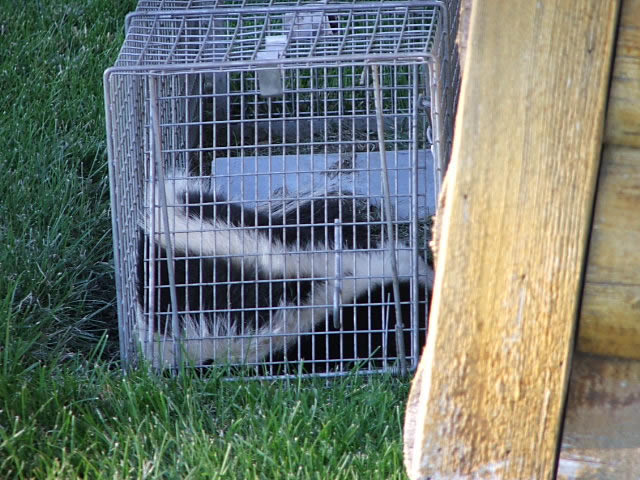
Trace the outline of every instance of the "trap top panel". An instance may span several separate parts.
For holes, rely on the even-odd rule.
[[[168,10],[204,9],[221,8],[236,8],[255,7],[260,6],[264,7],[281,6],[295,6],[313,4],[317,5],[330,2],[320,2],[316,0],[140,0],[136,8],[137,12],[145,11]],[[333,0],[329,3],[336,4],[353,4],[358,3],[357,0],[353,1],[347,0]],[[377,0],[381,2],[386,0]]]
[[[116,63],[116,68],[131,69],[165,68],[189,65],[214,66],[237,65],[267,66],[276,63],[297,63],[322,59],[331,62],[380,59],[399,61],[435,56],[446,25],[444,8],[440,2],[425,1],[345,4],[309,4],[292,7],[283,5],[201,10],[182,10],[178,16],[176,12],[160,11],[141,12],[130,16],[126,38]]]

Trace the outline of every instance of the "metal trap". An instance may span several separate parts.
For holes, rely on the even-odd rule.
[[[265,377],[294,374],[340,375],[358,365],[361,372],[415,369],[426,335],[428,304],[433,275],[428,258],[429,222],[449,152],[457,77],[453,55],[452,13],[447,2],[423,1],[362,3],[204,2],[143,0],[127,20],[127,36],[115,66],[104,75],[121,350],[125,366],[144,358],[157,368],[176,368],[182,361],[195,366],[225,365]]]

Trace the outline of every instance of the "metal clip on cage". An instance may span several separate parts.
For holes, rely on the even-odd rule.
[[[415,369],[426,335],[428,304],[433,274],[428,264],[429,217],[433,214],[450,147],[458,78],[453,35],[457,6],[456,1],[415,1],[328,3],[246,0],[140,0],[137,10],[127,16],[125,41],[115,65],[105,72],[104,81],[121,353],[125,367],[144,359],[158,369],[176,369],[182,361],[198,366],[225,364],[241,373],[266,377],[298,374],[343,375],[358,365],[361,373]]]

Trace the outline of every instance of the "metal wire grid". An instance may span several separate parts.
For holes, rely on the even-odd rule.
[[[139,166],[145,164],[144,151],[141,147],[145,133],[145,117],[134,112],[144,112],[144,83],[139,77],[131,76],[116,78],[105,74],[105,98],[107,129],[107,144],[109,161],[110,193],[116,279],[120,348],[123,363],[127,366],[136,356],[136,340],[131,336],[132,332],[131,323],[137,314],[136,268],[138,260],[137,247],[137,231],[143,204],[143,179]]]
[[[448,166],[452,146],[454,131],[455,113],[457,109],[457,105],[460,82],[460,69],[456,39],[456,33],[458,29],[460,2],[456,0],[451,0],[447,2],[446,28],[447,34],[443,38],[434,61],[430,63],[431,81],[433,85],[432,89],[439,98],[432,100],[432,110],[433,126],[432,137],[434,144],[434,156],[436,160],[434,164],[434,169],[436,204],[441,189],[441,185]]]
[[[257,126],[268,117],[268,110],[253,109],[253,116],[233,121],[217,119],[215,125],[227,130],[227,140],[235,139],[236,145],[205,145],[212,122],[206,122],[206,107],[199,112],[202,121],[186,121],[191,96],[175,93],[186,91],[191,82],[188,76],[177,74],[170,77],[162,76],[158,108],[162,120],[157,127],[150,126],[151,118],[145,119],[142,135],[130,135],[130,130],[112,117],[113,125],[119,128],[121,141],[114,144],[114,157],[122,158],[122,162],[112,162],[114,193],[114,234],[119,237],[119,253],[123,295],[121,315],[130,320],[135,317],[136,298],[135,281],[137,259],[136,231],[139,225],[135,212],[163,208],[159,198],[151,202],[141,197],[142,182],[155,183],[148,158],[153,158],[152,138],[156,130],[161,138],[163,163],[168,171],[175,171],[176,166],[185,165],[203,179],[215,174],[215,190],[234,193],[234,202],[254,209],[258,200],[268,198],[269,192],[280,191],[269,203],[270,209],[288,202],[312,198],[318,201],[322,198],[318,192],[333,190],[355,204],[366,197],[366,205],[356,207],[368,211],[375,210],[382,203],[379,177],[381,170],[373,112],[371,87],[365,88],[367,105],[362,112],[344,116],[327,115],[309,122],[308,118],[297,118],[277,133]],[[411,248],[425,250],[427,237],[411,220],[425,217],[428,210],[426,191],[417,191],[418,175],[428,176],[424,168],[419,171],[410,163],[412,148],[419,148],[417,154],[423,163],[428,146],[423,135],[415,139],[406,139],[408,125],[405,118],[419,97],[409,97],[406,88],[389,86],[384,90],[389,111],[386,126],[393,136],[386,139],[388,156],[393,159],[389,171],[393,184],[392,200],[395,212],[402,212],[403,218],[394,218],[396,238],[410,239]],[[317,96],[315,103],[329,105],[331,95],[353,95],[353,89],[335,87],[333,91],[327,88],[295,91],[283,95],[282,103],[305,105],[307,95]],[[137,76],[113,76],[113,93],[136,90],[143,99],[148,96],[149,82]],[[392,76],[399,83],[420,82],[420,75],[424,75],[424,66],[415,65],[400,73],[394,66],[387,66],[384,82],[391,85]],[[234,95],[236,103],[248,105],[258,99],[258,86]],[[367,225],[371,238],[379,237],[383,249],[382,227],[380,218]],[[122,326],[128,333],[123,350],[133,355],[135,338],[130,324]],[[138,165],[131,161],[130,148],[138,140],[145,146]],[[161,323],[171,322],[170,314],[148,304],[145,310],[162,318]],[[331,75],[327,66],[309,74],[309,78],[335,78],[338,74]],[[411,367],[417,361],[418,347],[414,345],[407,353]],[[351,76],[362,76],[363,66],[344,66]],[[422,132],[427,122],[426,111],[415,112]],[[350,193],[354,184],[362,182],[366,187],[357,197]],[[235,125],[235,131],[248,130],[249,136],[232,136],[229,125]],[[117,106],[121,109],[120,122],[130,105],[126,100]],[[301,79],[305,77],[290,69],[286,77]],[[143,262],[148,269],[152,256],[145,250]],[[316,192],[315,197],[303,194],[311,185]],[[243,84],[250,73],[243,72],[237,82]],[[339,366],[346,370],[350,358],[345,357]],[[360,352],[359,358],[367,358],[373,350],[372,346],[369,352]],[[275,112],[274,100],[263,101]],[[258,169],[267,162],[281,164]],[[147,270],[145,274],[146,284],[151,281]],[[391,365],[396,357],[384,359]],[[423,80],[420,90],[424,91],[427,83]],[[314,280],[321,281],[327,278],[317,276]],[[403,175],[411,180],[403,184]],[[265,363],[254,357],[253,363]],[[227,72],[230,79],[236,72]],[[142,111],[151,111],[148,104]]]
[[[319,2],[316,0],[140,0],[136,8],[136,12],[145,12],[161,10],[213,9],[228,8],[262,7],[283,6],[298,6],[308,4],[331,3],[352,4],[357,3],[351,0],[326,2]]]
[[[348,7],[359,5],[366,4],[375,8],[380,4],[385,3],[390,4],[389,0],[276,0],[139,0],[138,4],[135,11],[128,14],[128,17],[143,13],[160,12],[180,14],[187,10],[201,10],[205,11],[225,9],[244,9],[256,7],[285,7],[318,6],[336,4]],[[458,3],[454,0],[440,0],[431,2],[431,4],[445,6],[446,9],[450,9],[452,5]]]
[[[202,64],[217,62],[260,62],[260,52],[268,51],[267,38],[283,37],[284,44],[278,52],[279,61],[327,57],[334,61],[352,60],[356,57],[387,56],[391,58],[420,55],[431,55],[443,9],[428,2],[397,2],[392,7],[379,4],[373,11],[370,4],[357,4],[346,9],[340,4],[302,6],[293,11],[291,7],[262,7],[239,10],[229,8],[213,10],[209,13],[186,11],[177,16],[162,12],[134,15],[130,20],[127,38],[115,66]]]
[[[432,73],[433,80],[441,92],[441,100],[434,105],[434,127],[440,129],[437,135],[432,132],[432,138],[437,161],[434,166],[436,179],[435,196],[439,194],[441,182],[447,167],[453,139],[454,116],[457,105],[460,77],[457,46],[455,42],[455,34],[458,28],[460,2],[456,0],[441,0],[432,3],[442,9],[444,41],[442,46],[433,49],[431,65],[434,71]],[[128,30],[131,18],[142,13],[167,13],[173,11],[176,16],[183,14],[185,10],[242,9],[253,7],[292,7],[305,5],[316,6],[320,3],[331,4],[352,4],[363,3],[356,0],[327,0],[320,2],[313,0],[140,0],[135,11],[127,16],[125,32]],[[377,1],[367,2],[375,8],[375,3],[389,3],[384,0]]]
[[[136,268],[138,261],[144,262],[147,291],[152,288],[149,273],[152,258],[146,249],[142,260],[138,258],[137,238],[142,212],[162,208],[161,202],[144,199],[144,183],[155,181],[151,171],[154,137],[159,138],[161,163],[170,173],[178,165],[185,166],[203,178],[215,175],[215,188],[237,196],[233,201],[254,209],[261,190],[280,193],[269,199],[269,210],[279,203],[302,200],[301,193],[310,184],[318,191],[318,181],[328,190],[331,177],[339,176],[338,193],[355,203],[362,199],[349,193],[355,181],[369,176],[365,194],[367,211],[377,207],[381,191],[372,191],[371,178],[380,168],[373,101],[369,69],[362,61],[327,66],[310,60],[310,67],[283,64],[284,91],[279,99],[261,96],[258,72],[227,64],[193,73],[175,72],[128,71],[119,59],[117,68],[105,73],[105,103],[109,106],[107,118],[118,290],[121,345],[125,364],[135,359],[137,339],[134,326],[137,313]],[[424,217],[427,206],[427,192],[418,191],[419,176],[426,174],[414,164],[401,164],[405,151],[414,161],[429,148],[425,138],[429,117],[425,99],[434,98],[434,74],[427,75],[428,65],[420,58],[410,64],[387,63],[383,68],[382,85],[385,109],[385,146],[395,162],[390,169],[395,184],[392,196],[396,214],[394,225],[396,238],[406,238],[414,255],[412,270],[413,292],[418,286],[416,260],[418,250],[426,249],[427,236],[421,237],[418,219]],[[272,170],[258,172],[261,159],[296,163],[291,172]],[[246,358],[244,362],[270,366],[263,374],[280,373],[271,353],[268,358]],[[190,46],[206,38],[206,34],[193,43],[192,29],[186,36],[184,16],[170,35],[182,35]],[[147,293],[146,316],[163,318],[160,323],[168,323],[170,315],[151,305]],[[156,85],[159,124],[153,125],[150,85]],[[406,356],[414,368],[419,355],[417,341],[413,340]],[[344,357],[330,374],[339,374],[348,368],[351,358]],[[216,18],[199,18],[195,32],[203,32],[206,21],[209,28]],[[374,237],[382,230],[381,221],[370,221],[367,227]],[[401,192],[403,172],[411,179],[408,193]],[[361,360],[372,353],[371,337],[377,332],[369,331],[369,350],[356,355]],[[136,16],[127,39],[139,35],[134,24],[142,18]],[[317,375],[316,364],[327,360],[313,358],[311,369]],[[384,356],[384,365],[391,365],[397,358]],[[130,45],[126,42],[120,57],[126,57]],[[412,319],[415,340],[419,334],[416,322]],[[187,59],[201,58],[188,49]],[[285,180],[290,177],[295,178],[293,189]],[[240,339],[251,337],[247,332],[240,332]],[[370,363],[362,372],[375,371]],[[405,211],[403,219],[396,215],[403,207]],[[324,307],[328,310],[336,306],[328,302]],[[153,56],[143,59],[154,65]],[[417,127],[408,129],[409,121]],[[149,335],[148,342],[158,342]],[[380,248],[386,248],[382,237]],[[158,291],[168,286],[155,286]]]

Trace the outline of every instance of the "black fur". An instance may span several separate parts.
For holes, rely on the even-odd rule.
[[[301,305],[320,289],[332,288],[309,272],[301,271],[297,278],[285,278],[281,272],[264,269],[249,252],[240,260],[230,255],[197,256],[188,251],[175,251],[174,265],[179,315],[195,315],[201,313],[224,315],[241,332],[249,332],[270,325],[273,319],[270,309],[286,302],[287,308],[309,308]],[[201,189],[192,189],[168,199],[169,207],[188,217],[222,221],[232,228],[249,229],[264,242],[282,244],[296,255],[304,255],[317,248],[323,251],[334,249],[334,220],[339,219],[343,238],[341,249],[356,250],[381,248],[375,239],[382,229],[366,223],[373,213],[362,199],[332,196],[301,201],[296,208],[266,209],[245,208]],[[336,328],[329,307],[325,318],[314,323],[311,329],[290,338],[285,349],[278,349],[257,360],[268,364],[301,363],[305,371],[324,371],[338,368],[341,359],[349,363],[367,359],[373,349],[373,357],[380,357],[382,348],[386,342],[388,358],[396,357],[395,322],[392,282],[390,277],[357,295],[355,299],[342,299],[342,328]],[[156,243],[156,270],[155,331],[161,335],[171,335],[171,304],[166,249]],[[141,228],[139,241],[138,294],[142,310],[147,303],[149,261],[144,260],[149,248],[149,238]],[[409,329],[412,316],[410,282],[404,277],[400,285],[406,355],[412,355]],[[420,329],[420,348],[424,343],[426,332],[429,279],[418,287],[418,325]],[[207,358],[200,358],[197,363],[207,364]],[[372,251],[371,255],[380,255],[380,251]]]

